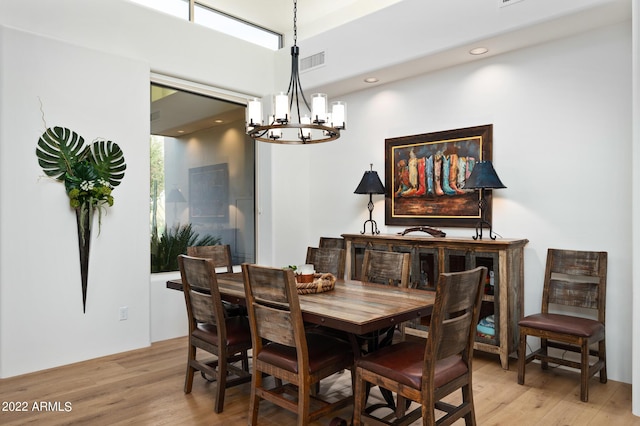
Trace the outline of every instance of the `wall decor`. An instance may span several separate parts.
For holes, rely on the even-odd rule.
[[[478,161],[491,160],[492,152],[492,124],[409,136],[385,139],[385,225],[416,226],[467,227],[473,227],[481,217],[479,206],[479,195],[477,191],[465,188],[465,182]],[[487,205],[485,215],[490,221],[492,200],[490,191],[486,195]]]
[[[86,312],[89,256],[92,224],[96,210],[98,213],[98,236],[100,232],[103,211],[114,203],[112,192],[113,188],[121,183],[126,167],[123,152],[115,142],[95,139],[92,144],[85,146],[83,137],[67,128],[57,126],[48,128],[37,141],[36,154],[39,163],[46,175],[64,183],[70,206],[75,211],[77,226],[82,284],[83,313]]]
[[[191,222],[216,222],[228,220],[229,208],[229,182],[228,163],[219,164],[189,169],[189,202],[190,206],[189,213]]]

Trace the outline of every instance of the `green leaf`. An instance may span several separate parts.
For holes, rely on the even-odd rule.
[[[39,165],[42,167],[46,175],[62,181],[65,177],[65,174],[74,175],[73,165],[83,159],[88,154],[87,147],[84,147],[84,139],[76,133],[66,128],[56,126],[52,128],[48,128],[39,139],[36,150]]]
[[[123,179],[126,168],[123,152],[117,144],[111,141],[98,140],[92,143],[90,150],[91,154],[90,161],[94,164],[96,172],[100,178],[108,181],[114,187],[119,185]]]

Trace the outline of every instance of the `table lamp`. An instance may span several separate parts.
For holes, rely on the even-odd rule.
[[[359,184],[354,192],[356,194],[369,194],[370,198],[368,205],[369,215],[369,219],[364,222],[362,234],[366,233],[366,227],[367,223],[371,223],[371,231],[372,235],[379,234],[380,232],[377,227],[376,223],[372,218],[372,213],[374,206],[372,199],[373,194],[385,194],[385,189],[376,171],[372,171],[372,164],[370,164],[371,170],[365,172]]]
[[[487,203],[484,192],[485,190],[507,188],[500,180],[491,162],[492,161],[479,161],[474,167],[469,177],[465,182],[464,189],[480,189],[480,195],[479,206],[481,218],[476,225],[476,234],[472,239],[482,239],[482,232],[484,224],[488,226],[490,239],[495,240],[496,236],[493,235],[491,223],[486,219],[486,213]]]

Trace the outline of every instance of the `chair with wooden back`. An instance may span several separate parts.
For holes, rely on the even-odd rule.
[[[264,399],[297,414],[297,425],[306,425],[310,422],[352,403],[353,399],[352,395],[330,403],[316,396],[311,396],[312,390],[319,381],[340,371],[353,368],[354,355],[352,347],[349,343],[321,333],[306,332],[303,322],[294,275],[292,269],[279,269],[247,264],[242,265],[245,290],[253,343],[252,380],[249,413],[249,425],[257,424],[260,399]],[[271,380],[265,380],[264,375],[274,376],[275,384],[271,385]],[[312,399],[316,408],[312,410],[311,403]]]
[[[248,319],[243,316],[227,317],[221,300],[213,260],[180,255],[178,261],[183,285],[189,325],[189,344],[187,368],[184,389],[184,393],[191,393],[194,376],[196,370],[215,378],[216,383],[214,412],[222,413],[226,388],[250,381],[250,377],[247,352],[251,347],[251,337]],[[197,358],[197,348],[217,356],[215,361],[204,361]],[[230,363],[242,361],[242,369]]]
[[[400,287],[405,288],[409,288],[411,258],[409,253],[405,253],[376,250],[365,250],[362,266],[361,279],[363,281]],[[387,336],[380,342],[376,343],[371,348],[371,336],[361,336],[366,338],[372,351],[378,346],[383,346],[390,343],[393,338],[393,332],[395,327],[385,330],[380,330],[377,334]],[[400,332],[401,338],[405,339],[405,323],[400,323],[397,327]]]
[[[391,285],[407,288],[409,285],[409,274],[411,263],[411,258],[409,253],[405,253],[376,250],[365,250],[362,266],[361,280],[368,282]]]
[[[324,273],[332,273],[336,278],[340,279],[344,278],[345,272],[346,253],[345,249],[335,248],[322,248],[308,247],[305,263],[314,265],[315,272]]]
[[[322,248],[336,248],[345,249],[346,247],[346,243],[343,237],[320,237],[319,242],[319,247]]]
[[[607,383],[605,329],[606,283],[607,267],[607,252],[583,251],[548,249],[542,300],[541,313],[530,315],[519,321],[520,337],[518,355],[518,384],[524,384],[525,364],[534,359],[540,360],[543,369],[547,369],[549,362],[581,370],[581,386],[580,397],[583,402],[588,402],[588,383],[590,378],[599,372],[600,383]],[[541,345],[539,349],[526,356],[527,335],[540,338]],[[566,358],[565,351],[580,353],[580,362]],[[591,312],[591,318],[586,318],[583,311],[581,316],[576,315],[577,310]],[[557,348],[564,352],[554,354],[549,352],[549,348]],[[598,357],[594,363],[590,365],[590,356]],[[597,342],[597,349],[589,347]],[[566,310],[558,312],[563,305]]]
[[[213,261],[214,267],[217,273],[233,273],[233,262],[229,245],[213,245],[211,246],[191,246],[187,247],[187,255],[194,257],[211,259]],[[228,316],[246,315],[246,310],[243,306],[223,301],[223,306],[225,309]]]
[[[187,255],[192,257],[207,258],[212,260],[216,269],[221,268],[225,268],[222,272],[229,273],[233,272],[233,262],[229,245],[213,245],[211,246],[193,246],[187,247]]]
[[[356,361],[354,425],[368,424],[379,425],[407,425],[422,417],[424,425],[448,425],[463,417],[467,425],[475,425],[475,414],[472,390],[472,371],[473,349],[485,278],[487,270],[484,266],[468,271],[440,274],[436,289],[436,297],[432,315],[431,329],[427,340],[411,340],[400,342],[363,356]],[[377,418],[365,408],[367,384],[377,385],[399,395],[395,423]],[[461,404],[456,406],[441,400],[459,389],[461,390]],[[415,401],[421,405],[408,413],[404,412],[407,400]],[[443,417],[436,419],[436,410],[447,412]]]

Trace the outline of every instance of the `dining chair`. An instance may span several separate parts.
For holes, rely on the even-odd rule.
[[[230,245],[211,245],[209,246],[191,246],[187,247],[187,256],[211,259],[212,260],[217,273],[233,273],[233,262],[231,254]],[[226,311],[228,316],[241,315],[246,315],[246,310],[243,306],[223,301],[223,306]]]
[[[362,266],[361,279],[363,281],[400,287],[405,288],[409,288],[411,259],[410,254],[397,252],[377,250],[365,250]],[[382,330],[377,333],[382,336],[386,334],[386,337],[377,345],[383,345],[388,344],[393,337],[393,332],[396,328],[395,326],[386,330]],[[400,336],[404,341],[405,335],[405,323],[397,324],[397,329],[400,331]]]
[[[449,425],[464,417],[466,425],[475,425],[475,413],[472,389],[472,371],[473,349],[487,267],[479,267],[468,271],[439,274],[430,333],[427,339],[401,341],[356,359],[354,425],[368,424],[379,425],[408,425],[422,417],[424,425]],[[394,421],[376,418],[365,406],[368,384],[376,385],[398,394],[398,401]],[[441,400],[459,389],[461,393],[461,403],[455,406],[450,400],[446,403]],[[410,400],[422,405],[406,413],[406,403]],[[444,416],[436,419],[436,410],[446,412]]]
[[[321,380],[343,370],[352,369],[354,356],[351,344],[323,333],[316,333],[305,330],[297,292],[295,278],[292,270],[264,267],[244,263],[242,267],[245,291],[253,344],[252,380],[249,413],[249,425],[257,425],[260,399],[263,399],[297,414],[297,425],[306,425],[310,422],[352,403],[353,394],[330,402],[317,395],[311,396],[313,387]],[[273,376],[275,384],[271,384],[263,375]],[[312,409],[311,404],[312,399],[316,408]]]
[[[544,280],[541,312],[525,317],[519,321],[520,336],[518,354],[518,384],[524,384],[525,372],[525,365],[534,359],[540,360],[542,368],[546,370],[549,362],[578,369],[581,373],[580,399],[584,402],[588,402],[588,386],[590,377],[599,372],[600,383],[607,383],[605,327],[607,252],[583,251],[548,249]],[[527,356],[526,354],[527,335],[540,338],[541,347]],[[580,362],[566,358],[565,352],[580,353]],[[562,352],[551,353],[548,348],[559,348]],[[590,363],[590,356],[597,357],[594,363]],[[597,343],[597,349],[590,346]]]
[[[341,237],[320,237],[319,242],[319,248],[335,248],[346,249],[346,244],[345,239]]]
[[[233,273],[233,264],[230,247],[229,245],[211,245],[209,246],[191,246],[187,247],[187,255],[192,257],[207,258],[212,260],[217,272],[221,267],[223,270],[219,272],[229,273]]]
[[[187,368],[184,389],[185,394],[191,392],[196,369],[215,378],[216,383],[214,410],[217,414],[223,411],[225,392],[226,388],[251,381],[249,370],[248,352],[251,348],[251,335],[248,319],[244,316],[227,316],[222,305],[213,260],[179,255],[178,260],[184,292],[189,326],[189,343]],[[201,360],[197,358],[198,348],[216,356],[216,360]],[[241,361],[242,368],[238,368],[232,363]]]
[[[305,263],[314,265],[316,272],[333,274],[336,278],[340,279],[344,278],[345,273],[346,251],[345,249],[335,248],[322,248],[308,247]]]
[[[369,282],[391,285],[406,288],[409,286],[409,274],[411,262],[411,258],[409,253],[405,253],[377,250],[365,250],[362,266],[361,280]]]

